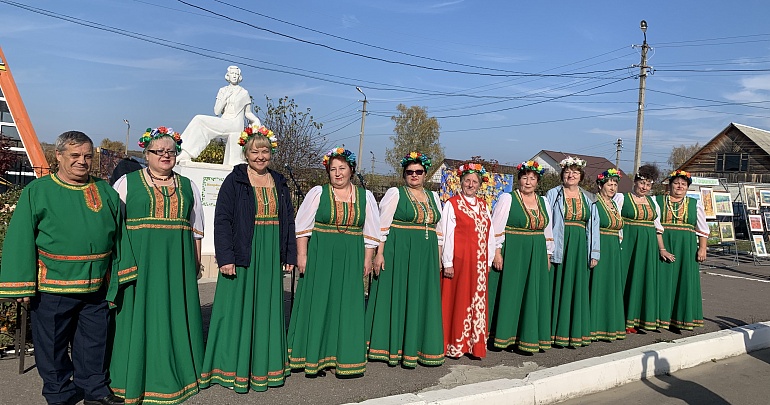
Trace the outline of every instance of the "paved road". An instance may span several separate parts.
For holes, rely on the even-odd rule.
[[[671,375],[664,375],[632,383],[610,390],[561,403],[561,405],[615,405],[619,404],[632,405],[637,404],[674,405],[687,404],[720,405],[736,404],[747,405],[767,405],[770,401],[770,348],[736,357],[704,364],[690,369],[682,370]]]
[[[485,360],[458,359],[448,361],[441,367],[419,367],[414,370],[391,367],[379,362],[369,363],[365,376],[354,379],[339,379],[330,373],[323,377],[307,378],[301,373],[293,373],[283,387],[271,389],[263,393],[236,394],[219,386],[214,386],[191,398],[188,404],[297,404],[338,404],[439,387],[445,388],[461,384],[498,378],[522,378],[533,369],[553,366],[678,338],[757,322],[770,320],[770,305],[766,304],[770,293],[770,266],[756,266],[748,260],[737,267],[726,267],[732,263],[724,259],[714,259],[715,268],[704,268],[701,272],[705,320],[705,326],[694,332],[685,332],[681,335],[667,331],[630,336],[627,340],[610,343],[597,342],[581,349],[553,349],[532,356],[514,352],[491,352]],[[0,404],[44,404],[40,392],[42,384],[34,368],[20,376],[16,374],[17,363],[13,360],[0,360]],[[216,284],[200,284],[200,291],[206,325]]]

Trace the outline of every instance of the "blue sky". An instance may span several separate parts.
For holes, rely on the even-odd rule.
[[[231,18],[217,16],[174,0],[24,0],[24,5],[198,49],[203,56],[60,20],[18,8],[0,0],[0,42],[40,140],[49,142],[64,130],[83,130],[98,142],[103,138],[125,140],[125,118],[131,121],[132,147],[144,128],[165,125],[181,131],[195,114],[211,114],[217,89],[223,85],[227,65],[241,65],[245,82],[241,83],[262,107],[265,97],[289,96],[323,123],[328,140],[357,152],[361,104],[356,85],[361,87],[369,100],[362,167],[370,171],[372,150],[377,173],[391,170],[384,161],[397,104],[426,106],[430,115],[438,117],[447,158],[465,159],[475,155],[513,165],[545,149],[602,156],[614,161],[616,138],[624,139],[620,167],[630,172],[634,153],[638,83],[639,49],[631,48],[644,40],[638,22],[648,21],[649,63],[656,71],[648,77],[642,160],[665,164],[672,146],[708,141],[732,121],[770,130],[770,30],[766,23],[770,5],[765,1],[532,2],[451,0],[303,1],[276,2],[192,0],[186,2]],[[240,20],[285,36],[248,26],[230,19]],[[286,36],[326,46],[305,43]]]

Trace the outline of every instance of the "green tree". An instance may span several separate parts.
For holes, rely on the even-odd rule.
[[[418,151],[430,156],[434,164],[432,169],[436,170],[440,162],[444,160],[444,148],[439,144],[440,126],[436,117],[429,117],[426,107],[415,106],[407,107],[403,104],[398,104],[397,109],[399,113],[390,118],[395,122],[394,135],[390,137],[394,147],[386,149],[386,162],[392,166],[397,173],[401,169],[400,160],[411,151]]]
[[[672,170],[676,170],[702,148],[697,142],[696,144],[688,146],[683,144],[672,148],[672,150],[668,159],[668,163],[672,169]]]
[[[118,141],[113,141],[108,138],[104,138],[100,144],[100,148],[109,150],[114,152],[121,153],[125,152],[126,148],[125,143]]]
[[[313,177],[311,172],[321,167],[321,158],[328,148],[328,142],[325,136],[321,134],[323,124],[315,121],[309,108],[302,110],[294,100],[286,96],[275,101],[267,96],[262,125],[273,131],[278,141],[278,147],[276,153],[272,155],[271,167],[279,171],[285,171],[285,165],[290,165],[293,171],[298,177],[305,178]],[[256,107],[257,113],[263,109]]]

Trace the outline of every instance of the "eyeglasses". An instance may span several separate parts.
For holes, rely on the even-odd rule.
[[[179,153],[175,150],[159,150],[161,149],[155,150],[147,149],[147,152],[149,152],[155,155],[159,156],[163,156],[176,157]]]
[[[405,173],[408,175],[415,175],[415,174],[419,176],[424,174],[425,172],[425,170],[419,169],[417,170],[405,170]]]

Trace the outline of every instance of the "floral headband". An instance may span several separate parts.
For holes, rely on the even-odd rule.
[[[578,167],[582,168],[586,166],[586,161],[582,159],[576,157],[568,156],[568,157],[564,159],[560,162],[560,166],[563,168],[574,166],[578,166]]]
[[[534,172],[541,176],[545,173],[545,167],[540,166],[538,162],[529,160],[529,161],[523,162],[516,166],[519,172],[526,170]]]
[[[322,162],[324,167],[328,167],[328,164],[331,159],[335,157],[343,157],[352,168],[356,168],[356,157],[355,153],[341,147],[337,147],[332,149],[325,154]]]
[[[419,152],[412,151],[402,159],[400,163],[403,168],[407,167],[411,163],[417,163],[422,165],[426,169],[424,170],[429,170],[431,163],[431,158]]]
[[[611,168],[598,175],[596,180],[597,184],[601,185],[614,178],[617,182],[622,177],[618,169]]]
[[[672,180],[676,177],[681,177],[685,179],[687,181],[688,185],[692,184],[692,180],[691,175],[689,172],[682,170],[675,170],[670,173],[668,177],[669,182],[670,181]]]
[[[181,136],[178,132],[174,132],[172,128],[162,126],[155,129],[147,128],[145,133],[143,134],[138,143],[139,146],[144,149],[154,140],[164,137],[169,137],[173,139],[176,143],[175,147],[177,152],[181,151],[181,147],[182,141]]]
[[[269,140],[270,144],[271,153],[276,153],[278,144],[277,139],[272,130],[270,130],[264,126],[260,126],[255,130],[253,127],[249,126],[242,131],[238,141],[238,143],[244,150],[248,142],[253,136],[258,134],[265,137]]]
[[[459,178],[463,176],[470,173],[477,173],[481,178],[482,182],[486,182],[489,180],[489,176],[487,172],[481,164],[475,163],[466,163],[461,165],[460,165],[456,172]]]

